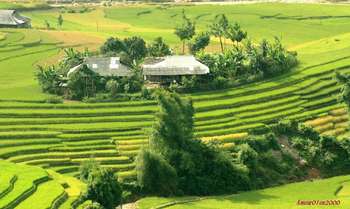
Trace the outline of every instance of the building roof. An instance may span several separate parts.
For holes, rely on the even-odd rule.
[[[148,60],[147,59],[145,63],[143,66],[143,74],[146,75],[193,75],[208,74],[209,72],[209,68],[205,65],[200,62],[193,56],[167,56],[167,57]]]
[[[84,64],[87,65],[88,68],[97,73],[101,76],[107,77],[112,76],[131,76],[132,72],[129,67],[121,63],[120,62],[120,58],[118,57],[88,57],[90,58],[86,58],[83,64],[74,67],[70,69],[67,75],[68,76],[76,71],[80,69],[80,67]]]
[[[28,18],[20,15],[14,10],[0,10],[0,25],[20,25],[28,23],[31,20]]]

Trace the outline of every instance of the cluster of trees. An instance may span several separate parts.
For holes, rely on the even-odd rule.
[[[38,66],[36,77],[43,91],[48,93],[62,96],[67,99],[84,100],[88,102],[101,101],[109,101],[117,98],[130,99],[126,94],[141,92],[141,96],[135,96],[136,100],[139,97],[148,99],[150,94],[146,88],[143,88],[144,81],[141,73],[140,64],[146,56],[152,56],[156,57],[168,55],[172,53],[168,45],[159,37],[154,40],[151,44],[147,45],[143,39],[139,37],[132,37],[122,40],[115,38],[110,38],[101,46],[100,53],[106,56],[119,56],[122,63],[130,67],[133,73],[128,77],[102,77],[84,65],[78,70],[71,74],[67,80],[66,76],[69,70],[77,65],[82,64],[85,58],[92,55],[87,51],[81,52],[71,49],[66,49],[63,59],[56,65],[46,67]]]
[[[222,53],[201,53],[196,57],[210,68],[210,73],[206,76],[199,77],[197,76],[192,76],[189,88],[207,88],[212,89],[223,88],[249,82],[251,82],[263,79],[267,79],[285,73],[289,71],[298,64],[295,52],[290,52],[285,49],[279,39],[275,38],[274,42],[271,43],[266,40],[262,40],[259,44],[256,45],[249,41],[239,47],[235,47]]]
[[[313,129],[295,121],[283,121],[269,127],[265,132],[258,135],[251,135],[247,138],[234,142],[234,146],[227,152],[220,150],[215,142],[204,143],[194,137],[193,130],[193,108],[191,100],[181,99],[176,93],[160,92],[157,96],[160,107],[160,111],[156,114],[156,119],[150,139],[150,144],[149,148],[141,150],[136,160],[137,180],[142,191],[147,194],[164,196],[175,195],[208,195],[230,193],[273,186],[309,178],[310,176],[309,170],[315,169],[319,171],[321,176],[331,176],[350,172],[350,139],[339,141],[334,137],[322,136]]]
[[[191,53],[196,55],[198,59],[210,68],[210,73],[207,75],[184,77],[179,84],[181,88],[186,90],[205,89],[216,89],[225,88],[248,82],[259,80],[263,78],[269,78],[286,72],[290,70],[298,64],[296,56],[296,52],[290,52],[285,49],[279,39],[275,37],[275,41],[271,43],[264,39],[257,45],[248,40],[243,43],[243,40],[247,39],[247,32],[243,30],[239,24],[235,22],[233,23],[229,22],[226,16],[222,14],[216,16],[212,23],[209,27],[207,32],[202,33],[195,37],[196,32],[195,23],[188,18],[183,11],[183,21],[182,25],[175,28],[175,33],[183,43],[183,54],[185,49],[185,41],[188,41],[188,47]],[[216,53],[205,53],[204,50],[210,41],[210,35],[219,39],[221,52]],[[232,41],[232,46],[227,48],[225,43],[226,39]]]
[[[100,167],[98,163],[92,159],[83,163],[80,168],[80,178],[87,186],[86,191],[80,195],[79,201],[82,202],[89,200],[93,203],[90,204],[83,208],[85,209],[115,209],[122,201],[122,187],[118,181],[117,177],[112,170]]]
[[[157,120],[150,138],[150,145],[149,149],[144,149],[138,154],[136,167],[138,183],[143,191],[148,194],[163,195],[178,195],[182,194],[191,195],[204,195],[230,193],[245,190],[249,187],[248,180],[242,168],[233,162],[228,154],[221,151],[215,146],[209,146],[194,137],[193,130],[193,119],[194,109],[190,100],[181,99],[177,94],[173,93],[162,92],[157,95],[160,107],[160,111],[157,115]]]
[[[130,67],[136,68],[143,61],[146,56],[156,57],[160,57],[165,56],[172,54],[172,52],[167,44],[163,40],[161,37],[157,37],[152,43],[147,46],[146,42],[140,37],[133,36],[133,37],[126,38],[122,40],[118,38],[110,38],[101,46],[100,50],[101,54],[108,56],[116,56],[120,57],[122,62]]]
[[[210,70],[210,73],[206,75],[195,75],[182,78],[180,85],[183,89],[192,91],[198,89],[220,89],[269,78],[288,72],[299,63],[298,62],[295,52],[289,52],[284,48],[279,39],[276,38],[273,44],[264,39],[260,44],[256,45],[249,41],[238,47],[234,47],[221,53],[208,53],[202,52],[197,54],[197,59],[208,66]]]
[[[175,33],[183,43],[183,53],[185,53],[185,46],[187,42],[190,53],[196,55],[198,59],[209,67],[210,73],[206,75],[182,76],[181,80],[165,86],[171,90],[180,91],[192,91],[198,89],[219,89],[224,88],[275,76],[287,72],[297,65],[296,53],[287,51],[277,37],[273,43],[263,40],[258,44],[253,44],[249,39],[243,43],[241,42],[247,38],[247,33],[242,29],[238,23],[230,23],[225,15],[220,15],[216,16],[213,22],[209,27],[207,32],[196,34],[196,29],[195,22],[191,21],[183,11],[182,16],[183,20],[181,25],[175,28]],[[143,93],[150,95],[148,91],[144,86],[144,81],[140,65],[146,57],[161,57],[173,54],[170,48],[161,37],[157,37],[154,41],[148,44],[140,37],[135,36],[122,39],[112,37],[107,39],[100,48],[99,54],[105,56],[116,56],[120,57],[121,62],[132,69],[133,75],[129,77],[119,77],[103,78],[84,66],[82,70],[77,71],[69,78],[68,82],[63,80],[68,70],[77,65],[82,63],[85,57],[90,55],[86,52],[78,52],[72,49],[66,50],[65,57],[58,65],[45,68],[40,66],[36,76],[43,91],[53,94],[62,95],[66,98],[80,100],[84,99],[91,102],[98,101],[108,101],[112,99],[119,98],[130,99],[130,93],[141,92],[140,98],[149,98],[143,96]],[[213,53],[205,53],[204,50],[208,45],[210,41],[210,36],[214,36],[218,38],[220,42],[221,52]],[[233,43],[228,49],[224,43],[228,39]],[[59,16],[58,21],[61,25],[63,21],[62,16]],[[60,88],[65,81],[67,84],[67,88]]]
[[[336,175],[345,174],[350,171],[350,139],[337,140],[336,137],[330,136],[322,136],[316,131],[312,128],[304,125],[305,124],[299,124],[295,121],[280,121],[274,128],[276,132],[282,135],[288,136],[292,147],[299,152],[298,153],[303,160],[306,168],[315,168],[320,171],[320,176],[332,176]]]

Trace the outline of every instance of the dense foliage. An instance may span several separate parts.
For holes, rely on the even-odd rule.
[[[162,195],[173,195],[177,193],[177,186],[178,182],[176,171],[162,156],[158,154],[148,150],[141,150],[138,156],[136,161],[137,167],[136,166],[137,174],[137,178],[139,181],[140,185],[147,194]]]
[[[170,48],[164,41],[161,37],[158,37],[148,46],[148,50],[149,56],[154,57],[162,57],[173,54]]]
[[[146,57],[147,53],[147,47],[145,42],[142,38],[134,36],[132,37],[126,38],[122,40],[121,40],[117,38],[110,38],[100,47],[101,54],[105,54],[109,56],[118,56],[121,58],[121,62],[131,67],[136,66]]]
[[[293,121],[282,121],[273,128],[281,134],[288,136],[291,142],[292,147],[297,150],[300,156],[308,168],[315,168],[319,170],[321,175],[326,176],[330,176],[342,174],[345,174],[350,171],[350,138],[339,140],[332,136],[323,136],[310,127],[298,123]]]
[[[189,77],[182,81],[182,84],[185,89],[218,89],[258,80],[265,78],[267,79],[272,77],[289,71],[297,65],[296,53],[287,51],[282,45],[279,39],[276,38],[273,43],[263,40],[258,46],[249,41],[243,47],[235,47],[222,53],[199,53],[197,57],[201,62],[209,67],[210,71],[209,75],[195,76]]]
[[[195,34],[195,23],[188,18],[183,9],[182,14],[182,18],[183,20],[181,25],[176,27],[175,30],[175,35],[179,37],[183,44],[182,49],[182,53],[185,54],[185,42],[191,40],[192,38]]]
[[[157,172],[161,169],[171,174],[172,187],[178,184],[176,193],[182,193],[192,195],[201,195],[218,194],[245,190],[249,188],[248,177],[241,167],[232,162],[231,158],[214,146],[209,146],[196,139],[193,134],[193,118],[194,110],[191,101],[182,99],[177,95],[173,93],[165,93],[163,92],[158,94],[158,100],[160,107],[160,111],[157,115],[157,121],[154,126],[152,135],[150,139],[150,146],[151,152],[141,152],[138,157],[138,181],[145,191],[150,191],[157,194],[169,195],[175,192],[172,190],[164,191],[163,187],[158,187],[155,178],[160,174],[152,174],[151,165]],[[153,165],[158,161],[161,164],[157,166]],[[158,153],[156,155],[148,153],[152,152]],[[175,175],[172,170],[177,171]],[[152,181],[155,185],[151,185]]]
[[[121,203],[122,195],[122,189],[118,181],[117,177],[112,170],[99,167],[93,160],[92,160],[82,165],[80,171],[80,175],[82,180],[86,181],[87,187],[86,191],[81,195],[80,200],[81,201],[91,200],[93,203],[95,202],[99,203],[95,205],[89,205],[93,208],[95,207],[99,208],[101,206],[105,209],[113,209]]]

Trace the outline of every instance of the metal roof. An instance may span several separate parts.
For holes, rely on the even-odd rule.
[[[188,55],[189,56],[186,55],[182,56],[169,56],[162,58],[158,58],[146,61],[144,65],[143,66],[143,74],[146,75],[193,75],[208,74],[209,72],[209,68],[205,65],[198,61],[194,56]]]
[[[88,68],[97,73],[101,76],[107,77],[112,76],[131,76],[132,72],[129,67],[121,63],[120,62],[120,58],[118,57],[88,57],[90,58],[86,58],[83,64],[86,64]],[[72,73],[78,70],[79,70],[82,65],[78,65],[70,69],[67,75],[68,76]]]
[[[30,21],[30,19],[26,17],[24,17],[20,15],[14,10],[0,10],[0,25],[20,25],[25,24]]]

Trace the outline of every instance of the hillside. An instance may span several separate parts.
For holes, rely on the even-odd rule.
[[[76,180],[65,177],[50,171],[49,173],[43,169],[37,167],[22,165],[18,165],[1,160],[0,161],[1,170],[0,177],[1,181],[0,186],[0,207],[5,209],[16,208],[20,208],[24,209],[33,208],[34,204],[36,209],[59,208],[71,208],[71,204],[76,200],[83,186]]]
[[[330,5],[274,4],[225,5],[223,6],[214,5],[190,6],[124,6],[108,8],[100,8],[84,13],[63,13],[64,22],[62,28],[49,30],[44,29],[44,19],[56,28],[58,9],[23,12],[33,19],[33,29],[0,29],[0,159],[6,160],[6,166],[35,166],[35,178],[29,177],[25,188],[32,188],[32,183],[37,178],[50,176],[44,169],[63,174],[63,178],[77,175],[80,163],[94,157],[104,167],[113,169],[123,181],[135,180],[134,160],[140,148],[148,145],[148,131],[154,120],[154,115],[158,107],[155,101],[151,100],[105,103],[85,103],[66,100],[64,104],[48,104],[43,101],[49,96],[41,92],[34,75],[37,63],[46,64],[55,62],[59,56],[63,47],[76,47],[81,49],[87,46],[96,49],[105,37],[139,35],[149,41],[160,34],[173,46],[178,49],[179,42],[173,33],[173,28],[180,20],[179,16],[183,8],[196,20],[199,29],[203,30],[216,14],[225,13],[228,17],[241,23],[255,42],[264,38],[271,39],[275,36],[280,36],[289,49],[298,51],[299,66],[289,73],[267,80],[222,90],[200,92],[181,95],[193,99],[195,110],[195,133],[198,138],[206,139],[213,138],[219,141],[224,148],[232,145],[232,141],[263,130],[269,125],[284,119],[293,119],[313,125],[320,133],[342,137],[348,135],[347,114],[342,103],[337,99],[340,87],[334,79],[335,72],[350,73],[350,30],[348,6]],[[38,186],[38,193],[22,200],[19,192],[7,200],[0,198],[0,208],[20,198],[19,208],[28,208],[28,204],[43,197],[49,187],[56,188],[47,204],[51,203],[66,191],[56,180],[52,180]],[[251,199],[248,193],[241,196],[224,197],[225,201],[211,199],[200,201],[193,207],[190,202],[185,208],[206,208],[207,201],[220,207],[231,207],[231,202],[241,199],[243,203],[232,207],[255,206],[261,200]],[[305,188],[311,184],[316,185],[310,193],[321,190],[325,192],[313,198],[333,198],[333,194],[340,182],[349,177],[337,177],[323,182],[305,183]],[[285,208],[295,203],[295,199],[283,199],[280,194],[289,193],[275,188],[261,192],[250,193],[277,202],[287,201]],[[0,177],[8,183],[15,174],[11,167],[8,176]],[[218,43],[215,39],[213,44],[207,48],[211,51],[218,51]],[[7,184],[0,187],[0,193],[11,187]],[[149,203],[152,199],[141,200],[140,205]],[[165,201],[156,199],[156,205]],[[333,187],[325,190],[325,184]],[[269,203],[263,202],[268,209]],[[156,16],[160,21],[153,21]],[[50,205],[39,206],[45,208]]]

